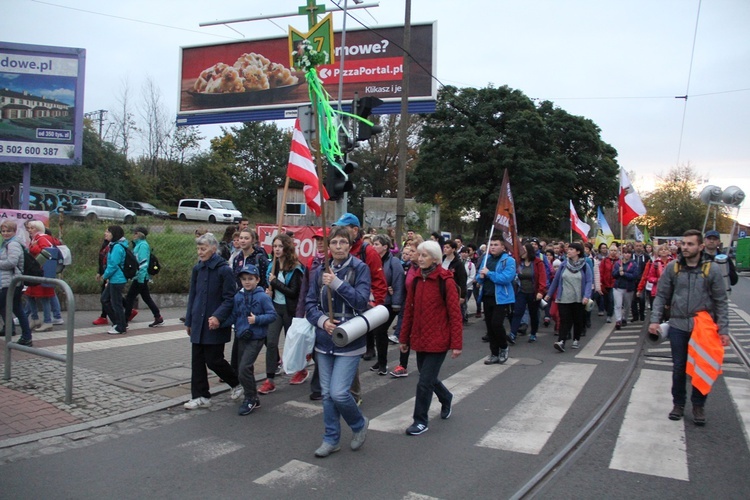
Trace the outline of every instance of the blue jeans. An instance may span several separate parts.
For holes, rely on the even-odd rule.
[[[416,391],[415,406],[413,416],[414,423],[428,425],[428,414],[432,399],[433,392],[437,397],[441,404],[448,404],[452,399],[452,394],[438,378],[440,369],[445,359],[447,352],[436,353],[426,352],[417,352],[416,355],[419,374],[419,378]]]
[[[35,321],[39,319],[38,314],[38,301],[42,302],[43,312],[43,323],[52,323],[51,314],[51,299],[48,297],[35,298],[27,296],[26,307],[26,314],[31,317]]]
[[[517,334],[519,326],[523,322],[523,318],[528,314],[529,320],[529,325],[531,329],[530,334],[536,336],[539,324],[539,303],[536,299],[536,294],[533,292],[529,293],[519,292],[516,295],[516,301],[514,306],[514,310],[511,327],[511,334]]]
[[[335,445],[339,442],[341,434],[340,418],[342,417],[354,433],[363,429],[365,423],[364,418],[349,390],[358,371],[360,356],[338,356],[316,352],[316,361],[318,368],[323,399],[324,419],[325,431],[323,441],[329,444]]]
[[[690,339],[691,333],[670,326],[668,333],[673,361],[672,389],[673,405],[685,406],[686,401],[686,380],[687,382],[686,368],[688,353],[688,344]],[[701,394],[699,390],[694,387],[692,387],[691,402],[694,407],[698,406],[703,407],[708,396]]]
[[[22,306],[21,299],[23,294],[21,287],[16,287],[12,302],[13,315],[17,316],[21,330],[21,338],[24,340],[31,340],[31,333],[28,321],[28,317]],[[5,321],[6,318],[6,304],[8,288],[2,288],[0,291],[0,313]],[[12,315],[7,316],[6,328],[9,324],[12,332],[14,328],[13,326]]]

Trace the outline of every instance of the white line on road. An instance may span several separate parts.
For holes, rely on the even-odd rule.
[[[484,358],[442,381],[453,394],[452,406],[454,406],[464,398],[506,370],[517,361],[512,358],[504,365],[484,365]],[[368,429],[394,433],[403,433],[413,422],[412,418],[415,398],[412,398],[371,420]],[[428,418],[433,419],[439,414],[441,406],[434,395]]]
[[[689,481],[684,421],[672,421],[667,418],[668,409],[665,403],[669,397],[672,379],[671,372],[643,369],[633,388],[610,464],[610,468],[625,471],[680,480]]]
[[[523,399],[480,439],[478,446],[530,454],[539,454],[595,370],[596,365],[571,363],[559,363]]]
[[[612,324],[604,324],[584,345],[583,349],[576,355],[576,359],[606,360],[611,361],[617,361],[621,362],[627,360],[623,358],[616,358],[600,356],[597,356],[597,353],[609,338],[613,330]]]
[[[744,435],[749,448],[750,448],[750,381],[746,379],[733,378],[729,377],[723,377],[728,388],[739,419],[742,425]]]
[[[214,437],[206,437],[181,444],[176,447],[187,449],[192,456],[193,462],[204,463],[210,461],[219,457],[237,451],[245,446],[236,442],[224,440]]]
[[[277,469],[262,476],[253,481],[254,483],[269,486],[283,486],[288,488],[307,483],[316,487],[325,486],[331,480],[327,476],[326,472],[323,468],[312,464],[297,460],[291,460],[291,461]]]
[[[125,347],[179,339],[185,339],[187,343],[189,339],[184,329],[178,331],[174,331],[144,335],[128,336],[127,334],[114,336],[110,339],[99,341],[83,342],[74,344],[74,352],[79,353],[96,351],[119,347]],[[66,352],[66,345],[59,345],[45,348],[45,350],[62,354]]]

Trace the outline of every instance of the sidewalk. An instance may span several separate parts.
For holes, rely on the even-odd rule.
[[[181,404],[190,398],[190,343],[184,327],[178,320],[186,310],[182,308],[162,309],[165,325],[154,328],[147,327],[153,318],[146,307],[131,323],[126,335],[107,335],[108,326],[93,326],[92,322],[98,315],[98,311],[81,311],[75,313],[73,389],[73,399],[71,405],[65,404],[65,363],[11,349],[11,380],[0,379],[0,449],[41,439],[99,427]],[[61,324],[51,331],[33,334],[33,346],[65,355],[67,327]],[[209,371],[212,394],[228,390],[228,386],[222,383]],[[256,374],[265,374],[265,358],[261,355],[256,364]],[[4,375],[5,335],[0,338],[3,354],[0,360],[0,374]],[[228,343],[224,356],[229,360],[231,347]]]

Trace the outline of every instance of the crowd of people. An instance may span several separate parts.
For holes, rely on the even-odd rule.
[[[465,244],[460,236],[447,241],[437,232],[427,238],[408,230],[403,242],[396,242],[391,234],[365,233],[357,216],[346,213],[331,227],[314,232],[316,253],[306,266],[299,261],[293,235],[282,232],[274,236],[269,257],[246,222],[227,228],[220,242],[211,232],[195,231],[198,262],[193,268],[184,323],[191,342],[191,399],[183,405],[188,410],[210,407],[209,369],[231,387],[230,398],[241,401],[237,414],[246,416],[261,405],[260,397],[278,390],[274,379],[283,369],[279,348],[281,332],[288,333],[294,318],[306,318],[314,332],[314,347],[309,356],[311,370],[310,399],[323,401],[324,439],[314,455],[322,458],[340,450],[341,418],[352,430],[351,450],[362,448],[370,422],[361,410],[360,360],[376,360],[369,368],[380,376],[407,377],[410,351],[415,351],[418,375],[412,425],[404,433],[417,436],[429,430],[428,413],[434,393],[441,405],[440,418],[451,417],[453,395],[440,380],[440,370],[446,356],[459,357],[463,348],[463,328],[469,322],[468,303],[472,298],[476,305],[475,318],[484,319],[484,341],[490,345],[485,365],[506,363],[519,336],[528,335],[528,343],[536,343],[541,314],[546,327],[553,321],[556,339],[551,347],[561,353],[579,347],[595,309],[619,330],[629,322],[644,322],[649,308],[649,329],[672,317],[670,336],[675,362],[672,420],[681,418],[685,402],[685,357],[691,324],[683,322],[686,312],[674,306],[674,296],[681,293],[673,262],[685,263],[691,271],[698,266],[695,255],[662,243],[656,249],[640,242],[598,246],[580,242],[546,242],[537,238],[521,239],[518,255],[513,255],[513,245],[498,234],[491,235],[488,245]],[[132,281],[122,272],[129,246],[123,227],[112,225],[106,229],[99,257],[102,313],[93,324],[111,326],[106,333],[124,335],[130,322],[138,313],[133,304],[139,295],[155,317],[149,328],[165,322],[149,291],[147,227],[133,228],[133,252],[140,266]],[[22,330],[18,344],[32,346],[31,330],[45,331],[62,319],[54,288],[20,283],[13,291],[13,311]],[[16,236],[16,223],[7,219],[0,224],[3,240],[0,251],[1,307],[3,312],[11,278],[23,272],[24,245]],[[710,231],[700,238],[700,260],[715,263],[704,279],[721,277],[719,288],[729,291],[738,278],[731,260],[718,252],[718,232]],[[385,306],[388,320],[343,347],[331,339],[337,326],[376,306]],[[28,250],[32,256],[60,244],[39,221],[27,222]],[[265,346],[265,381],[256,388],[254,364]],[[704,422],[705,395],[693,395],[696,423]],[[308,367],[293,373],[289,384],[300,385],[310,378]],[[399,360],[388,360],[388,346],[398,344]],[[712,297],[696,307],[710,308],[723,299]],[[230,360],[224,358],[225,344],[232,342]],[[44,322],[38,320],[37,303],[42,302]],[[662,285],[668,275],[670,288]]]

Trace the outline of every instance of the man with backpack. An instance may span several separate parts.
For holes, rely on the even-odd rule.
[[[659,281],[648,331],[655,335],[659,333],[659,325],[664,315],[665,306],[670,306],[670,312],[668,337],[670,342],[673,364],[672,390],[673,408],[667,417],[671,420],[681,420],[684,414],[684,408],[686,401],[686,370],[688,366],[688,345],[693,343],[691,337],[696,335],[695,324],[695,317],[704,311],[709,313],[718,330],[718,340],[724,347],[729,345],[728,299],[725,282],[720,270],[713,262],[704,258],[703,251],[704,246],[701,232],[697,230],[689,230],[683,234],[681,256],[668,264]],[[698,389],[694,376],[691,399],[694,423],[699,426],[704,426],[706,421],[704,409],[707,394]],[[713,341],[717,341],[714,335]]]

